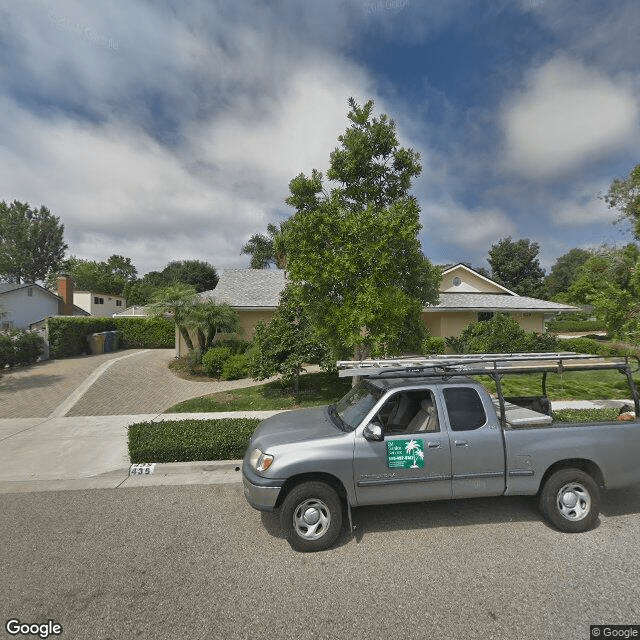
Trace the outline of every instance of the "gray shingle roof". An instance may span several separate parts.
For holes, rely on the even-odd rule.
[[[200,294],[200,298],[210,298],[219,303],[226,303],[233,307],[246,308],[276,308],[279,303],[279,297],[286,284],[285,274],[284,270],[254,269],[230,269],[223,272],[215,289]]]
[[[516,296],[497,294],[465,293],[440,293],[439,305],[427,307],[424,311],[470,311],[474,310],[485,311],[494,311],[547,312],[580,311],[575,307],[523,296]]]

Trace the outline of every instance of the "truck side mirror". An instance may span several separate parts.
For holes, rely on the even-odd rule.
[[[384,439],[382,425],[375,423],[370,423],[364,427],[363,434],[364,438],[370,441],[381,441]]]

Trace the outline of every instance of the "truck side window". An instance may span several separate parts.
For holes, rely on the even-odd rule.
[[[432,392],[427,390],[407,391],[398,393],[388,399],[378,413],[378,417],[384,428],[386,434],[426,432],[434,432],[439,431],[439,422],[434,398]]]
[[[450,387],[443,390],[449,418],[450,426],[453,431],[462,431],[473,430],[479,428],[485,424],[487,420],[482,402],[476,390],[468,387]]]

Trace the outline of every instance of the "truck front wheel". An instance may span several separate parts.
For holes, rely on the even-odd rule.
[[[588,531],[594,527],[599,515],[600,499],[600,491],[598,486],[591,476],[582,470],[570,468],[558,470],[549,477],[541,491],[539,503],[540,509],[547,520],[561,531],[572,533]]]
[[[341,530],[342,524],[342,506],[339,496],[333,488],[324,482],[310,481],[301,484],[293,488],[284,499],[281,510],[281,525],[286,537],[293,548],[302,552],[324,550],[331,546],[337,538]]]

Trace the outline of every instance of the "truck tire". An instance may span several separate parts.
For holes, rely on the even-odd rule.
[[[282,528],[290,544],[295,550],[304,552],[324,550],[331,546],[335,541],[340,533],[342,526],[342,504],[336,491],[326,483],[318,481],[308,481],[295,486],[288,494],[283,501],[280,515]]]
[[[552,474],[545,483],[540,494],[539,507],[546,519],[558,529],[564,532],[573,533],[588,531],[594,527],[598,518],[600,505],[600,491],[598,486],[589,474],[579,469],[569,468],[559,470]]]

